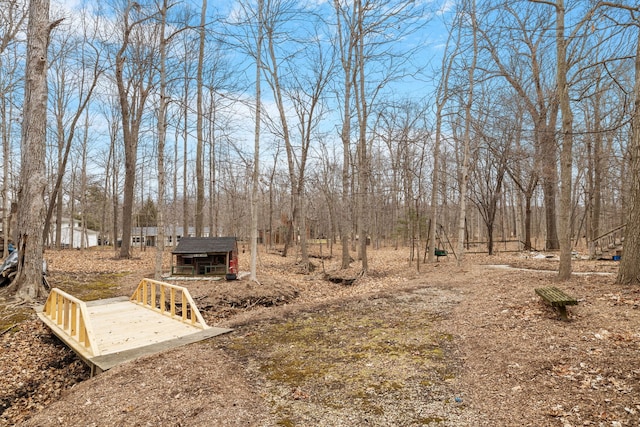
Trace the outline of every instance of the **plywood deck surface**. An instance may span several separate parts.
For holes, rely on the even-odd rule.
[[[181,322],[133,303],[128,301],[103,305],[88,307],[89,313],[96,339],[96,343],[102,355],[124,351],[181,337],[201,331],[201,329]]]

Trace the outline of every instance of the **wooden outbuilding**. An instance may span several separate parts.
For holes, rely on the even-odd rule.
[[[177,275],[200,276],[224,276],[228,280],[236,280],[238,271],[238,254],[237,241],[235,237],[182,237],[176,247],[172,252],[172,260],[171,275]],[[173,256],[175,256],[175,264],[173,264]]]

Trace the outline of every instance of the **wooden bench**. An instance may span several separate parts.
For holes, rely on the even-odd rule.
[[[564,292],[556,287],[546,287],[542,288],[536,288],[535,291],[538,295],[553,307],[559,311],[562,320],[568,320],[566,306],[571,305],[577,305],[578,303],[577,299],[568,295]]]

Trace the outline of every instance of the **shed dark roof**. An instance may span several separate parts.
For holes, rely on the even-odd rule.
[[[207,253],[226,253],[235,250],[236,246],[236,237],[182,237],[177,246],[172,252],[172,254],[184,254]]]

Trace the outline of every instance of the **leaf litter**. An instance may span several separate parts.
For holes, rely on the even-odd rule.
[[[187,281],[178,283],[189,288],[210,324],[236,329],[231,334],[133,361],[89,379],[88,369],[30,313],[4,328],[0,341],[0,425],[55,425],[176,425],[327,426],[350,425],[396,426],[423,425],[454,426],[637,426],[640,419],[640,289],[615,285],[616,262],[574,261],[574,271],[601,273],[597,275],[577,275],[562,283],[552,283],[578,298],[580,304],[570,309],[570,320],[564,323],[532,290],[553,282],[557,260],[517,254],[467,256],[462,267],[449,257],[429,265],[409,265],[408,251],[386,249],[370,251],[371,274],[360,277],[356,261],[348,271],[339,271],[337,259],[314,259],[310,274],[302,274],[295,255],[285,258],[276,253],[260,252],[258,285],[245,279],[234,282]],[[112,251],[47,251],[51,284],[93,298],[130,294],[142,277],[152,277],[154,250],[138,251],[132,260],[116,260]],[[327,274],[358,278],[350,286],[324,281]],[[509,265],[519,270],[489,268],[495,264]],[[247,270],[248,254],[241,254],[241,267]]]

